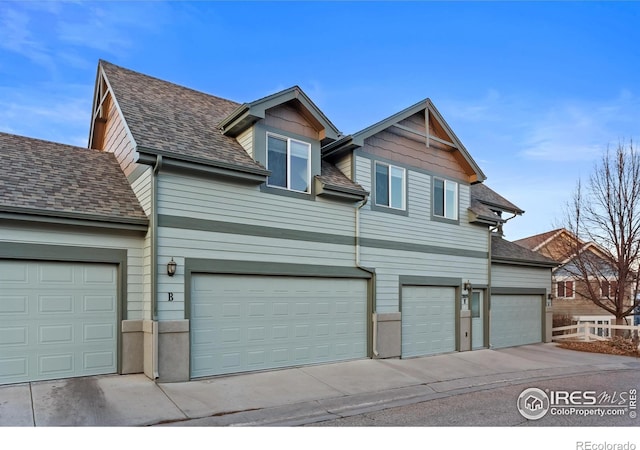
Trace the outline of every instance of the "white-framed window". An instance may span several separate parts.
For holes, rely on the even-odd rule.
[[[433,201],[433,215],[439,217],[454,220],[458,220],[458,183],[448,180],[438,178],[434,178]]]
[[[574,281],[569,280],[565,280],[556,282],[556,297],[561,298],[575,298]]]
[[[406,183],[406,171],[404,168],[380,162],[375,162],[375,205],[382,206],[405,211],[406,207],[405,189]]]
[[[617,281],[613,280],[603,280],[600,282],[601,294],[601,298],[607,298],[614,299],[617,288]]]
[[[310,193],[310,182],[311,146],[309,143],[271,133],[267,133],[267,168],[271,171],[271,175],[267,179],[268,186],[281,188],[299,192]]]
[[[590,328],[589,332],[597,335],[603,337],[610,337],[610,328],[608,328],[612,323],[612,318],[605,316],[578,316],[577,319],[577,324],[582,324],[593,325],[593,327],[588,327]],[[598,327],[599,324],[602,327]]]

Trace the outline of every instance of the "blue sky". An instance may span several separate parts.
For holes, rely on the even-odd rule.
[[[0,1],[0,131],[86,146],[97,62],[99,58],[163,79],[240,102],[251,101],[293,85],[299,85],[344,134],[355,132],[429,96],[487,176],[487,184],[526,211],[525,215],[510,221],[505,229],[509,240],[546,231],[558,225],[564,203],[569,199],[579,177],[587,177],[604,149],[640,136],[640,2],[304,2],[14,2]]]

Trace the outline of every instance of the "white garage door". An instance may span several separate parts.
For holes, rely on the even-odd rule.
[[[542,299],[540,295],[492,295],[490,306],[490,343],[492,348],[498,348],[515,346],[541,342],[542,338]]]
[[[0,260],[0,384],[112,373],[117,372],[117,275],[115,266],[100,264],[88,264]]]
[[[191,304],[191,377],[198,377],[352,359],[366,357],[366,329],[367,281],[359,279],[339,279],[198,274],[192,277]]]
[[[455,351],[455,288],[446,287],[403,286],[402,291],[402,357],[423,356]]]

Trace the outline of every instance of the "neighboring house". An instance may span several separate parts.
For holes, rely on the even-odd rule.
[[[574,323],[615,324],[615,318],[612,314],[598,306],[589,298],[588,291],[583,281],[576,277],[575,259],[575,241],[579,244],[582,252],[588,252],[590,258],[602,261],[601,266],[606,267],[607,263],[601,250],[593,243],[584,243],[567,230],[562,228],[514,241],[519,245],[559,261],[562,264],[553,271],[553,313],[556,318],[569,317]],[[612,297],[617,289],[617,284],[615,273],[611,270],[602,269],[602,278],[593,282],[598,285],[595,290],[600,294],[601,298]],[[602,335],[607,335],[608,330],[600,328],[595,331]]]
[[[88,150],[16,137],[11,149],[1,152],[2,164],[16,155],[33,159],[2,167],[0,261],[14,290],[0,304],[0,348],[12,349],[9,359],[0,355],[0,383],[103,373],[143,373],[163,381],[182,381],[200,377],[371,357],[408,357],[547,341],[546,297],[549,293],[551,261],[520,252],[494,234],[505,224],[504,213],[519,215],[524,212],[482,184],[486,177],[429,99],[421,102],[359,132],[344,137],[298,86],[243,105],[102,62],[98,66]],[[64,340],[76,351],[55,364],[62,369],[45,373],[18,370],[18,359],[37,367],[50,359]],[[98,320],[78,306],[65,317],[54,313],[68,306],[71,299],[99,310],[103,318]],[[23,334],[49,337],[45,348],[21,344]],[[20,276],[32,272],[43,279],[42,284],[27,282]],[[91,295],[94,284],[106,283],[105,294]],[[67,174],[80,169],[86,186]],[[30,324],[13,331],[16,316]],[[120,205],[109,210],[100,203],[110,199]],[[107,350],[92,347],[104,339]],[[21,307],[28,297],[33,305]]]

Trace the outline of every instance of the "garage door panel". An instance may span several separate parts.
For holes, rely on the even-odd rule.
[[[0,300],[0,384],[51,379],[56,378],[113,373],[117,371],[117,271],[114,265],[0,260],[0,273],[4,279],[11,278],[11,282],[2,284]]]
[[[194,275],[192,285],[192,377],[257,370],[357,358],[366,356],[366,280],[279,277],[206,275]],[[208,317],[198,316],[197,312],[202,310],[201,305],[206,305],[215,312]]]
[[[542,342],[542,299],[540,295],[494,295],[491,299],[491,309],[490,313],[491,321],[490,343],[493,348],[501,348]]]
[[[402,357],[422,356],[455,351],[455,288],[423,286],[405,286],[402,290]]]

